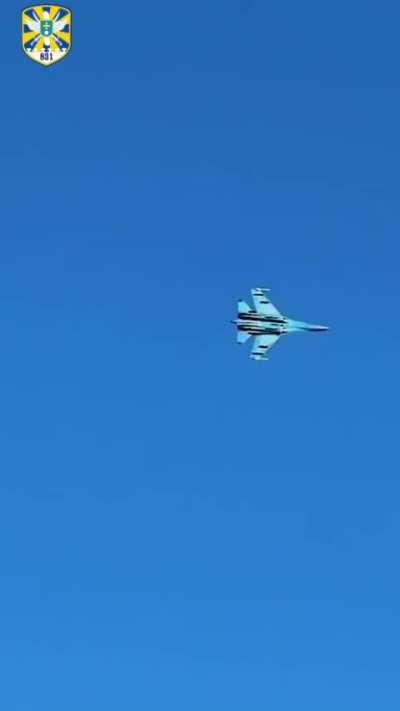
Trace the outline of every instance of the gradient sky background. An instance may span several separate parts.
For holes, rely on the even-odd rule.
[[[25,57],[20,46],[20,4],[11,1],[2,11],[1,206],[0,292],[1,301],[0,706],[8,711],[205,711],[355,711],[399,711],[400,701],[398,670],[400,630],[399,515],[399,314],[400,9],[397,3],[304,1],[214,0],[113,4],[87,1],[74,4],[74,49],[62,63],[45,70]],[[332,326],[330,333],[292,336],[272,349],[268,363],[254,363],[234,342],[235,301],[256,285],[270,285],[272,299],[287,315]]]

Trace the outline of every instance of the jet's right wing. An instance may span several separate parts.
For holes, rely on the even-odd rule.
[[[278,318],[282,318],[282,314],[278,310],[269,300],[266,295],[268,290],[263,288],[257,288],[251,290],[252,295],[254,303],[257,313],[259,313],[266,316],[270,316]]]
[[[256,360],[267,360],[266,354],[269,350],[279,339],[281,335],[272,335],[264,334],[266,335],[255,336],[253,346],[250,357]]]

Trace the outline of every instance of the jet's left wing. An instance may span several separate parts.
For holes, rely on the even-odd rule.
[[[268,290],[263,288],[257,288],[251,290],[252,295],[254,303],[257,313],[264,315],[278,318],[282,318],[282,314],[278,310],[269,300],[266,295]]]
[[[253,346],[250,357],[256,360],[267,360],[266,354],[270,349],[279,339],[281,335],[265,335],[255,336]]]

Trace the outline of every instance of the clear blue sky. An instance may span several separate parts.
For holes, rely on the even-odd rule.
[[[12,2],[2,9],[1,208],[0,273],[1,340],[0,657],[2,673],[0,706],[7,711],[267,711],[398,711],[400,704],[398,669],[400,629],[399,518],[399,309],[400,9],[395,2],[266,2],[251,0],[95,3],[74,3],[74,36],[71,56],[48,70],[33,63],[20,51],[20,3]],[[293,336],[274,347],[268,363],[254,363],[236,345],[231,324],[237,299],[256,285],[270,285],[275,304],[292,317],[331,325],[330,333]]]

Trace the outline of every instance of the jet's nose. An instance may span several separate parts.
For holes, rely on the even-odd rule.
[[[320,332],[321,331],[325,331],[329,330],[329,327],[323,325],[311,324],[305,323],[301,328],[301,330],[310,331]]]

